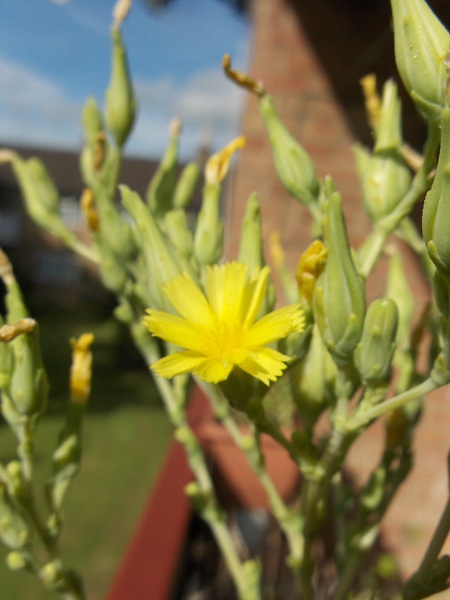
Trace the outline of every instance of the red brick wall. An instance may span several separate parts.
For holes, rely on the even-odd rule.
[[[350,207],[359,201],[359,187],[353,164],[351,146],[354,141],[324,73],[309,44],[307,36],[299,26],[296,16],[292,13],[283,0],[258,0],[254,5],[254,35],[251,74],[256,80],[262,80],[267,91],[273,96],[276,108],[288,129],[304,146],[314,160],[319,176],[331,174],[344,198],[345,206]],[[279,228],[290,266],[295,266],[299,255],[311,241],[310,220],[308,212],[300,205],[289,197],[276,178],[269,144],[257,106],[257,99],[249,94],[242,122],[242,131],[247,139],[247,145],[240,156],[234,178],[232,200],[228,205],[228,220],[232,225],[229,234],[229,248],[231,257],[235,255],[239,239],[239,226],[249,194],[256,190],[260,198],[266,233]],[[365,215],[350,210],[348,220],[352,238],[356,244],[361,240],[362,225],[367,223]]]
[[[314,160],[319,176],[331,174],[343,196],[347,222],[352,243],[357,247],[367,231],[368,221],[360,206],[360,191],[354,168],[351,147],[354,141],[343,114],[305,32],[284,0],[255,0],[253,7],[254,32],[253,53],[250,71],[254,78],[263,81],[267,90],[273,97],[281,118],[291,132],[304,146]],[[450,443],[447,425],[450,421],[450,392],[446,391],[429,396],[417,437],[416,465],[410,479],[401,490],[397,500],[390,510],[383,531],[383,543],[396,553],[402,575],[409,575],[418,565],[418,561],[445,502],[448,492],[446,469],[446,456]],[[242,218],[248,196],[256,190],[260,198],[266,239],[270,231],[280,230],[289,266],[294,269],[299,256],[311,240],[311,220],[306,210],[287,195],[276,178],[269,145],[255,97],[249,96],[242,122],[242,132],[247,138],[247,145],[240,156],[234,176],[231,199],[227,205],[229,257],[236,257]],[[363,439],[358,441],[350,455],[349,465],[363,479],[369,464],[375,464],[382,447],[383,428],[379,422],[367,431]],[[424,288],[418,267],[409,259],[408,269],[415,296],[424,300]],[[373,296],[382,292],[380,281],[373,284],[369,293]]]

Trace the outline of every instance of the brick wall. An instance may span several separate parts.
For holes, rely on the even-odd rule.
[[[320,178],[330,172],[342,196],[352,245],[358,246],[367,231],[368,221],[360,206],[360,191],[354,168],[351,147],[355,140],[349,128],[343,109],[336,100],[333,90],[306,33],[288,4],[283,0],[258,0],[253,3],[254,37],[250,72],[255,79],[263,81],[268,92],[272,95],[283,122],[313,157]],[[450,391],[431,394],[427,400],[425,413],[418,430],[416,462],[412,476],[400,491],[397,500],[390,510],[383,531],[383,544],[396,553],[402,576],[410,574],[416,567],[432,530],[445,503],[448,492],[446,457],[450,443],[447,424],[450,417]],[[300,254],[311,241],[311,220],[306,210],[288,196],[276,179],[269,145],[257,107],[257,100],[249,94],[242,122],[242,132],[247,138],[247,145],[240,156],[234,176],[231,198],[226,208],[229,226],[228,237],[228,255],[235,258],[239,242],[240,226],[249,194],[256,190],[260,198],[266,239],[271,231],[279,229],[289,265],[293,270]],[[362,481],[369,464],[375,464],[382,447],[383,426],[379,423],[370,428],[350,453],[348,464]],[[418,268],[407,252],[408,272],[415,297],[423,303],[425,299],[424,285]],[[382,293],[381,283],[383,272],[381,267],[372,282],[369,295],[373,297]]]

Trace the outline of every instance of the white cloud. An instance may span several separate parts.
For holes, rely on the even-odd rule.
[[[242,102],[242,94],[218,69],[201,71],[188,80],[185,85],[178,87],[171,78],[165,77],[151,82],[137,81],[136,89],[139,105],[138,121],[127,148],[127,154],[154,157],[160,156],[167,144],[169,123],[175,116],[180,117],[183,123],[183,132],[180,145],[180,153],[183,158],[193,158],[206,131],[211,131],[213,151],[228,142],[237,132],[239,118]],[[0,135],[1,145],[8,143],[38,145],[79,149],[82,139],[81,116],[83,102],[75,101],[66,94],[62,86],[24,66],[7,61],[0,56]]]
[[[63,91],[57,84],[27,68],[15,63],[9,62],[0,57],[0,139],[21,144],[52,146],[53,145],[69,147],[80,144],[81,135],[80,116],[82,105],[65,96]]]
[[[154,82],[137,82],[136,87],[140,112],[136,129],[130,140],[130,153],[139,153],[154,152],[154,148],[159,148],[159,152],[166,146],[168,139],[168,127],[172,118],[179,117],[183,124],[183,132],[181,137],[180,152],[184,158],[192,158],[205,136],[210,136],[213,151],[229,141],[237,133],[243,98],[243,92],[227,80],[220,69],[199,71],[184,86],[177,88],[174,82],[168,78],[161,79]]]

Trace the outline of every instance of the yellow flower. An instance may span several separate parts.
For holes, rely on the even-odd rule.
[[[92,353],[90,348],[94,340],[93,333],[84,333],[77,339],[73,337],[70,341],[72,349],[72,363],[70,373],[70,395],[73,402],[83,404],[87,401],[90,393],[92,373]]]
[[[168,298],[181,317],[153,309],[148,310],[143,322],[152,334],[186,350],[180,351],[159,360],[151,366],[158,376],[168,378],[191,371],[205,381],[216,383],[227,379],[235,365],[268,385],[282,374],[290,357],[266,346],[296,331],[302,331],[304,326],[303,312],[298,304],[276,310],[256,321],[266,290],[270,270],[267,266],[260,270],[256,269],[249,273],[248,267],[240,262],[232,262],[220,266],[216,265],[207,269],[206,297],[186,272],[166,283],[164,290]]]

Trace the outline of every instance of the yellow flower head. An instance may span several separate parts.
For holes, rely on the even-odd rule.
[[[73,337],[70,341],[72,349],[72,363],[70,373],[70,395],[73,402],[84,404],[87,400],[90,394],[92,371],[92,353],[90,348],[94,340],[93,333],[84,333],[77,339]]]
[[[185,349],[161,359],[152,365],[152,369],[158,376],[168,378],[191,371],[205,381],[215,383],[226,380],[235,366],[257,378],[267,385],[281,376],[290,357],[266,346],[296,331],[302,331],[304,326],[303,312],[298,304],[276,310],[256,321],[266,290],[270,270],[267,266],[260,270],[256,269],[249,273],[248,267],[240,262],[231,262],[220,266],[216,265],[207,269],[206,296],[186,272],[166,283],[164,290],[168,298],[180,316],[174,315],[150,308],[143,322],[152,334]]]
[[[300,295],[304,298],[311,304],[316,281],[325,267],[327,258],[328,251],[320,240],[315,240],[301,256],[296,271],[296,277]]]
[[[231,160],[234,154],[245,146],[247,140],[242,136],[238,136],[223,148],[211,156],[208,160],[205,167],[205,178],[208,183],[219,184],[225,177],[228,172]]]

